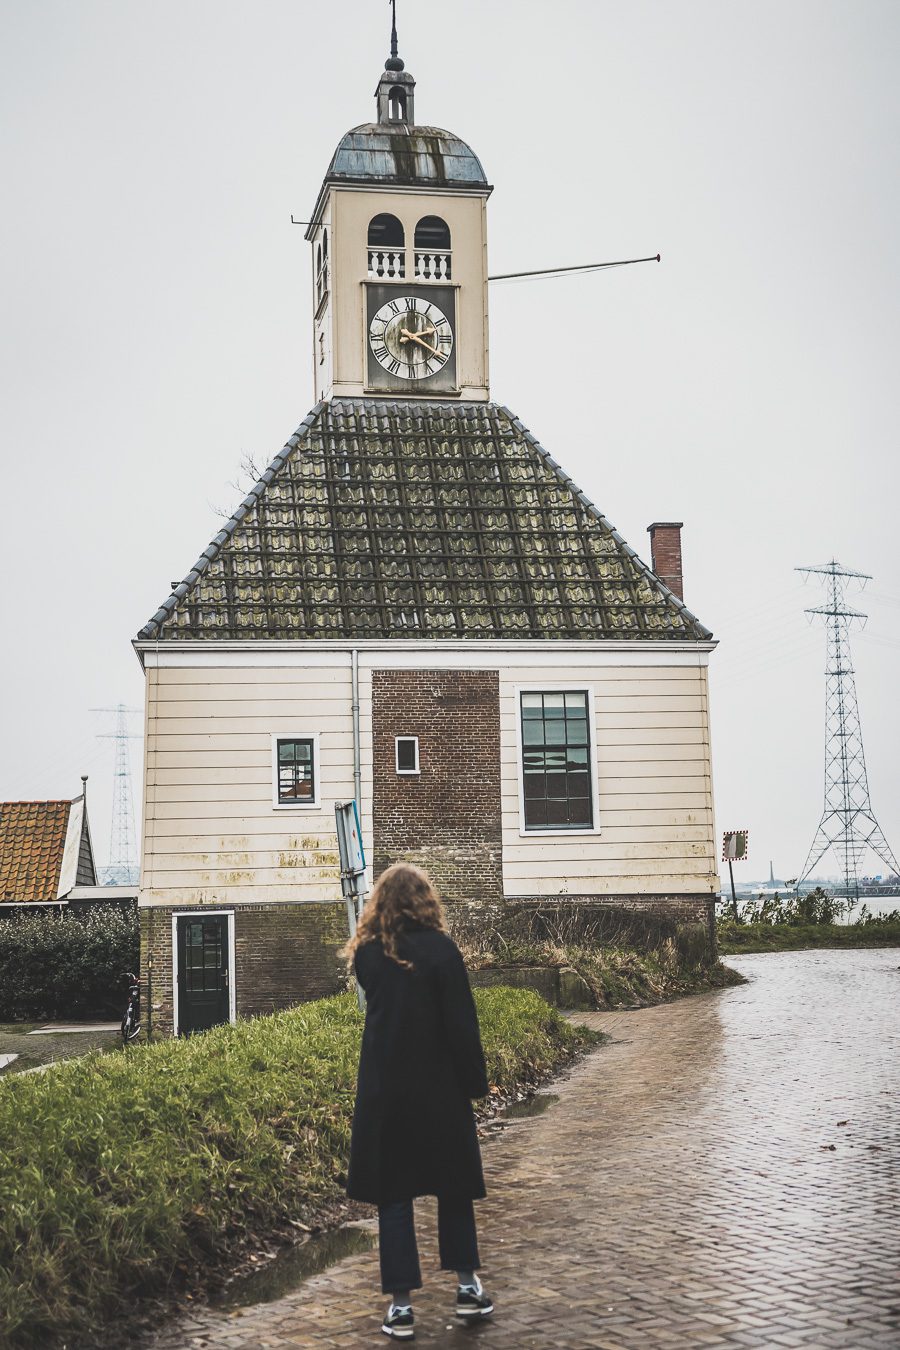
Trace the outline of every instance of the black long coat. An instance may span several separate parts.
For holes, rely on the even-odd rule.
[[[355,959],[356,976],[366,995],[367,1007],[360,1058],[347,1191],[352,1198],[379,1204],[425,1195],[485,1196],[484,1180],[471,1100],[487,1093],[488,1085],[476,1011],[462,955],[448,934],[415,927],[398,938],[398,953],[415,967],[410,972],[385,955],[379,938],[358,948]]]

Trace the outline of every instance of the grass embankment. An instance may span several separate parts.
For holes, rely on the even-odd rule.
[[[566,948],[567,961],[585,980],[599,1009],[633,1008],[648,1006],[693,993],[743,983],[743,977],[719,960],[686,960],[673,941],[646,952],[615,948],[598,950],[574,947]]]
[[[871,914],[865,902],[849,922],[837,923],[835,919],[848,915],[847,903],[818,887],[804,895],[772,895],[749,901],[738,907],[737,916],[730,912],[722,913],[717,922],[717,939],[722,953],[731,954],[812,948],[856,948],[900,945],[900,911],[896,910],[878,916]]]
[[[871,920],[865,923],[837,924],[825,923],[805,924],[736,923],[719,920],[717,927],[717,940],[722,954],[733,954],[819,948],[862,948],[900,946],[900,920]]]
[[[349,1143],[361,1025],[354,998],[344,995],[194,1037],[61,1064],[44,1075],[20,1076],[0,1084],[0,1346],[98,1345],[102,1327],[139,1306],[141,1298],[171,1298],[203,1272],[233,1262],[255,1237],[290,1221],[311,1223],[342,1193]],[[504,1092],[539,1079],[591,1041],[529,990],[490,989],[476,992],[490,1082]]]
[[[742,976],[709,954],[707,928],[699,923],[676,923],[668,919],[612,909],[599,910],[550,907],[514,913],[494,926],[471,923],[461,916],[454,920],[453,931],[471,970],[510,966],[569,967],[581,977],[594,1007],[600,1010],[646,1007],[683,995],[745,982]]]

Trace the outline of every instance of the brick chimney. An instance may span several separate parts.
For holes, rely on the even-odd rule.
[[[651,560],[653,570],[661,580],[679,599],[683,600],[683,585],[681,539],[682,522],[656,522],[647,527],[651,537]]]

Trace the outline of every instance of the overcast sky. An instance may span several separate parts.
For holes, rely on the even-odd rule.
[[[651,520],[684,520],[685,602],[720,639],[711,670],[717,829],[750,827],[752,857],[742,875],[797,874],[822,812],[824,634],[802,612],[824,598],[792,569],[834,558],[875,578],[854,602],[871,616],[854,649],[873,804],[893,849],[900,852],[900,582],[897,539],[900,8],[895,1],[738,0],[456,0],[451,6],[399,0],[400,52],[417,80],[417,120],[450,128],[472,144],[496,189],[489,206],[490,270],[500,272],[662,253],[662,263],[569,279],[491,286],[491,395],[513,409],[645,559]],[[241,456],[268,462],[312,406],[310,268],[302,228],[340,135],[374,116],[372,94],[388,48],[387,0],[153,0],[0,0],[0,278],[3,630],[1,799],[75,796],[87,771],[99,862],[106,862],[113,765],[110,719],[90,709],[143,702],[143,677],[129,642],[238,502]],[[132,745],[138,799],[139,743]]]

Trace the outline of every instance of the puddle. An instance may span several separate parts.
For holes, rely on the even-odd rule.
[[[274,1301],[290,1293],[307,1279],[348,1256],[371,1250],[376,1244],[376,1235],[362,1228],[348,1226],[312,1237],[294,1247],[289,1248],[259,1269],[234,1280],[214,1301],[217,1306],[224,1308],[244,1307]]]
[[[542,1093],[531,1096],[520,1102],[511,1104],[502,1114],[503,1119],[510,1120],[525,1119],[540,1115],[560,1099],[557,1095],[549,1093]]]

